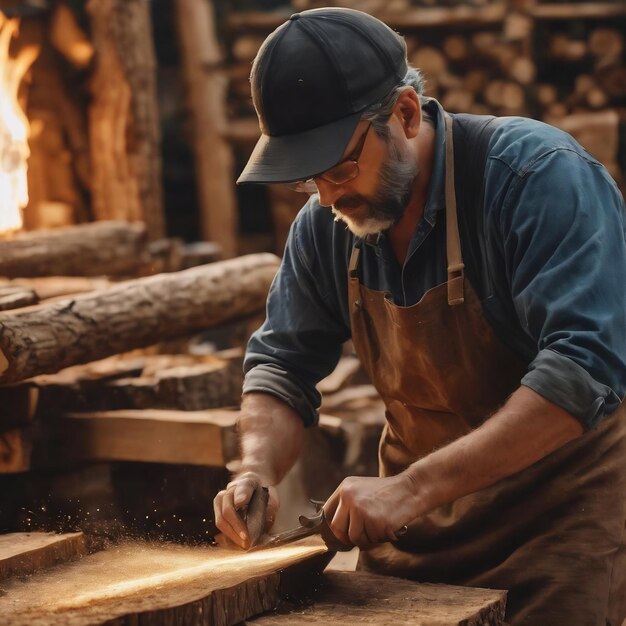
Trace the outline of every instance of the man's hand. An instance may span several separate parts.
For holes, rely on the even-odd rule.
[[[244,549],[249,548],[249,538],[246,525],[241,514],[247,506],[257,486],[266,486],[266,481],[256,473],[249,471],[233,478],[226,488],[218,493],[214,501],[214,509],[216,525],[224,534],[229,539]],[[275,487],[270,486],[266,520],[266,531],[273,525],[279,506],[279,497]]]
[[[214,501],[215,520],[217,526],[227,538],[244,549],[249,546],[249,538],[245,522],[239,512],[247,506],[257,485],[269,488],[268,516],[268,527],[272,525],[279,507],[278,495],[274,485],[278,484],[295,462],[302,447],[304,425],[298,414],[288,405],[271,395],[262,393],[249,393],[244,395],[238,421],[241,449],[241,470],[225,488],[218,493]]]
[[[351,544],[364,548],[383,542],[397,540],[395,532],[414,519],[414,495],[411,491],[413,484],[405,474],[384,478],[350,477],[343,481],[324,505],[324,513],[335,536],[344,543]]]

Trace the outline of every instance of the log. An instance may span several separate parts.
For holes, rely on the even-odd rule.
[[[48,568],[61,563],[65,563],[76,559],[86,554],[86,549],[83,532],[61,534],[38,532],[30,533],[10,533],[0,535],[0,581],[4,581],[12,577],[30,575],[42,569]]]
[[[33,467],[40,469],[84,462],[123,461],[178,464],[223,467],[238,455],[238,442],[235,428],[238,411],[218,410],[202,411],[168,411],[164,410],[122,411],[107,411],[88,413],[76,413],[46,420],[33,453]]]
[[[97,219],[119,219],[145,222],[149,239],[163,238],[165,230],[161,170],[159,119],[156,95],[156,64],[149,5],[143,0],[88,0],[87,9],[90,19],[92,40],[96,51],[96,62],[91,84],[92,100],[89,114],[92,169],[92,205]]]
[[[251,626],[299,626],[304,623],[331,624],[421,624],[431,626],[494,626],[503,625],[507,591],[421,583],[359,571],[355,572],[326,572],[322,578],[320,588],[316,591],[312,604],[295,606],[288,613],[285,605],[281,606],[279,614],[271,614],[246,621]]]
[[[283,594],[314,586],[309,577],[321,571],[330,558],[322,541],[312,540],[249,554],[238,550],[210,547],[188,547],[169,544],[125,543],[85,557],[79,561],[57,567],[53,572],[36,574],[24,583],[13,579],[2,584],[4,593],[0,598],[0,613],[11,626],[52,626],[56,625],[73,626],[107,623],[117,626],[170,624],[230,626],[275,607]]]
[[[38,300],[49,300],[49,299],[106,289],[113,284],[109,279],[101,277],[50,276],[46,277],[28,278],[18,278],[11,281],[6,281],[3,285],[15,287],[34,292]],[[103,221],[98,224],[104,224]]]
[[[508,67],[508,73],[510,77],[519,83],[526,86],[534,83],[537,71],[536,65],[531,59],[524,57],[520,57],[513,60],[511,64]]]
[[[624,50],[624,38],[622,33],[618,30],[614,28],[595,28],[589,36],[589,51],[596,57],[612,60],[618,60],[621,56]]]
[[[212,3],[207,0],[179,0],[175,5],[176,16],[189,108],[193,122],[193,148],[195,157],[196,181],[201,212],[201,226],[204,239],[217,242],[221,246],[226,259],[237,254],[237,205],[234,187],[234,168],[232,151],[224,136],[226,124],[226,77],[220,66],[222,61],[215,30],[215,22]]]
[[[16,286],[0,286],[0,311],[10,310],[36,304],[39,300],[39,299],[36,293],[30,289]]]
[[[23,386],[35,388],[39,393],[39,415],[57,415],[61,412],[117,410],[122,409],[174,409],[190,411],[239,405],[242,381],[242,370],[235,365],[211,356],[173,355],[155,355],[111,361],[109,370],[103,369],[100,377],[88,366],[77,366],[51,376],[41,376],[28,380]]]
[[[132,274],[146,258],[145,227],[141,224],[130,224],[122,222],[98,222],[46,231],[37,231],[22,233],[11,239],[0,240],[0,275],[12,278],[62,275],[85,276],[117,275]]]
[[[165,274],[127,281],[100,293],[80,295],[75,298],[37,306],[27,310],[0,314],[0,351],[7,365],[0,364],[0,384],[12,383],[45,373],[53,373],[69,366],[91,361],[155,343],[160,340],[203,329],[262,310],[265,304],[266,295],[279,263],[274,255],[263,253],[233,259],[169,274]]]

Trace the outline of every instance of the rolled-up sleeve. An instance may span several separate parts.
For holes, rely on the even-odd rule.
[[[586,429],[592,428],[618,407],[626,392],[626,254],[623,198],[604,168],[583,153],[563,148],[544,154],[518,175],[502,208],[499,225],[503,243],[503,254],[514,306],[523,329],[536,342],[537,353],[521,383],[558,405],[580,420]]]
[[[281,265],[268,294],[266,321],[252,336],[249,342],[244,363],[245,375],[243,393],[264,392],[276,396],[294,408],[302,418],[307,427],[317,422],[320,399],[316,384],[333,370],[340,356],[342,344],[349,336],[349,328],[342,322],[343,318],[334,308],[324,289],[324,277],[315,275],[319,270],[311,270],[309,259],[312,252],[310,227],[305,208],[292,225]]]

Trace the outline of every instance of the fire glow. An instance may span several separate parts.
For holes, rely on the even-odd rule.
[[[18,34],[19,19],[9,19],[0,12],[0,234],[18,230],[22,227],[21,209],[28,203],[27,162],[30,153],[28,145],[29,127],[28,120],[18,101],[18,91],[21,80],[37,57],[38,50],[36,46],[23,47],[16,59],[10,58],[9,49],[12,38]]]

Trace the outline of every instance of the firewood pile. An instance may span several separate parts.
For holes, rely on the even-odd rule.
[[[266,2],[273,10],[259,11],[259,3],[245,2],[233,3],[223,14],[219,31],[225,52],[225,68],[229,79],[228,116],[230,120],[229,134],[244,163],[259,132],[250,96],[249,76],[250,64],[265,36],[286,19],[291,12],[326,5],[347,6],[366,11],[382,19],[406,37],[410,62],[422,70],[426,78],[426,94],[438,98],[448,111],[481,114],[530,116],[561,127],[574,135],[586,148],[606,165],[621,186],[624,182],[623,174],[626,169],[624,140],[626,124],[626,60],[624,41],[626,29],[626,8],[623,2],[542,2],[538,0],[476,0],[471,2],[416,0],[360,0],[333,2],[313,0],[293,0],[289,2]],[[279,250],[284,240],[287,225],[299,207],[299,197],[276,189],[269,196]]]

